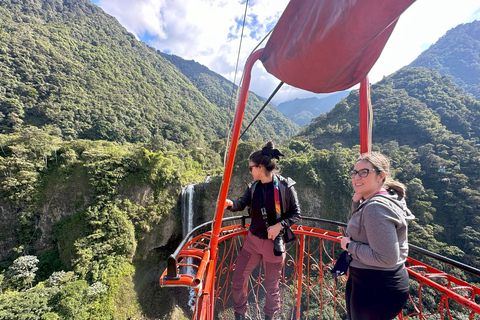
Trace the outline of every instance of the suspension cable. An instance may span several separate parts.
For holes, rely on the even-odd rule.
[[[239,46],[237,58],[235,71],[234,76],[234,80],[232,86],[231,100],[232,98],[233,100],[233,94],[235,90],[235,83],[238,70],[239,61],[240,57],[241,48],[242,46],[243,36],[245,24],[247,14],[248,4],[249,1],[247,0],[245,5],[245,9],[243,22],[242,27],[242,31],[241,33]]]
[[[241,137],[242,137],[259,115],[264,109],[282,86],[284,83],[285,82],[280,82],[279,84],[267,100],[262,107],[251,121],[247,127],[239,137],[239,141]]]
[[[246,17],[248,2],[248,0],[247,0],[246,5],[243,24],[242,29],[242,33],[239,50],[237,60],[237,64],[235,72],[234,81],[232,88],[232,92],[231,96],[233,100],[233,95],[235,84],[236,76],[238,69],[238,64],[240,53],[241,43],[242,41],[244,28]],[[224,163],[226,162],[226,158],[227,156],[230,138],[230,135],[232,130],[233,124],[233,120],[235,119],[232,119],[229,132],[228,133],[227,138],[224,155]],[[251,52],[249,56],[258,49],[263,42],[269,37],[272,32],[274,28],[272,28],[257,45]],[[237,101],[241,87],[241,83],[243,82],[243,75],[242,73],[242,77],[237,88],[236,97],[235,101]],[[239,140],[241,137],[240,135]]]
[[[247,0],[245,4],[245,10],[244,14],[241,34],[236,64],[233,83],[232,84],[232,90],[231,94],[230,105],[233,105],[233,109],[235,109],[235,102],[238,98],[238,90],[237,93],[237,98],[234,99],[235,86],[236,78],[238,72],[238,68],[241,50],[243,38],[244,29],[246,20],[248,5],[249,1]],[[227,136],[227,140],[225,145],[225,149],[223,162],[225,165],[228,150],[230,137],[234,121],[234,118],[231,119],[231,124],[230,124]],[[240,86],[237,87],[240,88]]]

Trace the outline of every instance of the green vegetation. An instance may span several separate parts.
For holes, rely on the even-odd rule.
[[[73,141],[64,141],[31,126],[28,130],[0,136],[2,155],[1,197],[4,203],[22,209],[17,222],[20,228],[16,234],[15,229],[2,231],[2,238],[17,237],[17,250],[1,262],[7,267],[2,274],[2,301],[0,305],[0,318],[15,319],[24,312],[24,305],[33,304],[30,310],[39,317],[55,319],[109,319],[122,315],[141,313],[132,283],[136,267],[142,267],[142,259],[146,254],[145,235],[151,236],[151,229],[161,227],[166,220],[171,220],[176,208],[181,186],[187,182],[200,181],[205,173],[217,174],[221,156],[198,150],[193,152],[181,151],[153,152],[136,145],[121,145],[112,142],[79,140]],[[142,199],[138,199],[140,189],[144,190]],[[121,303],[126,298],[134,300],[125,304]],[[176,237],[174,232],[167,237]],[[161,235],[157,235],[157,241],[161,239]]]
[[[233,113],[232,94],[237,88],[228,81],[195,62],[160,53],[139,42],[112,18],[88,1],[30,0],[22,1],[0,0],[0,204],[2,208],[0,240],[0,319],[160,319],[181,318],[184,291],[173,292],[158,288],[158,280],[166,261],[181,240],[179,200],[182,186],[203,181],[206,176],[211,176],[214,187],[219,184],[226,138]],[[392,160],[394,177],[407,185],[408,204],[417,218],[410,226],[410,242],[480,268],[480,246],[480,171],[480,103],[440,73],[422,68],[402,69],[372,87],[371,96],[374,110],[373,149],[387,154]],[[246,162],[249,154],[274,137],[285,156],[281,161],[284,175],[296,180],[303,214],[347,223],[352,190],[347,173],[358,155],[358,92],[353,92],[326,115],[321,115],[292,139],[288,140],[299,128],[269,105],[239,145],[233,177],[236,181],[249,179]],[[260,97],[250,94],[244,124],[248,123],[263,103]],[[211,202],[202,204],[202,210],[209,211],[219,189],[207,188],[198,193]]]
[[[480,207],[480,156],[479,147],[480,127],[480,102],[466,95],[447,77],[440,76],[438,72],[420,68],[412,68],[401,70],[372,86],[371,91],[374,118],[373,129],[373,148],[381,151],[391,157],[397,178],[408,186],[408,203],[417,218],[410,229],[412,242],[420,246],[480,268],[476,249],[480,244],[475,231],[478,227],[478,214]],[[320,116],[309,126],[304,129],[295,139],[309,142],[315,147],[330,148],[339,143],[346,148],[353,148],[359,142],[358,109],[358,92],[352,92],[349,97],[338,104],[331,112]]]
[[[476,20],[472,22],[460,25],[450,30],[441,38],[427,50],[426,50],[407,67],[423,67],[439,71],[442,76],[451,76],[453,81],[460,87],[464,89],[466,94],[471,94],[475,99],[480,100],[480,39],[478,35],[480,32],[480,20]]]
[[[152,150],[167,146],[204,147],[208,141],[226,138],[232,119],[233,95],[231,83],[203,67],[196,76],[200,81],[192,82],[175,66],[165,59],[166,56],[138,41],[115,20],[89,1],[30,0],[20,3],[8,0],[1,0],[0,5],[0,76],[2,83],[0,94],[0,132],[8,133],[25,125],[44,127],[67,140],[82,139],[148,143]],[[284,139],[295,133],[298,127],[270,105],[246,138],[258,138],[262,135],[275,136]],[[247,119],[251,119],[263,102],[253,93],[248,102]]]

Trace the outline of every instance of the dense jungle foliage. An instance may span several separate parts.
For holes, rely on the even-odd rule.
[[[480,35],[480,20],[476,20],[470,23],[460,25],[450,30],[441,38],[427,50],[426,50],[416,59],[405,68],[416,67],[423,67],[439,71],[442,76],[449,75],[458,86],[464,89],[466,93],[471,94],[475,99],[480,100]]]
[[[0,78],[2,83],[0,94],[0,131],[6,133],[22,125],[49,126],[66,139],[99,139],[121,142],[141,142],[156,146],[174,145],[203,147],[207,142],[226,137],[233,118],[232,110],[235,102],[228,98],[235,95],[233,84],[218,76],[211,76],[211,72],[204,67],[197,75],[203,79],[199,89],[179,70],[154,49],[137,40],[112,17],[107,15],[88,0],[38,0],[20,1],[0,0]],[[285,139],[297,131],[298,126],[285,117],[273,107],[269,106],[267,115],[262,116],[250,132],[250,138],[275,135],[280,139]],[[249,99],[246,120],[251,119],[264,102],[252,93]]]
[[[183,186],[188,183],[199,183],[210,175],[212,189],[219,190],[225,141],[232,115],[231,92],[236,89],[232,84],[195,62],[159,53],[139,42],[113,19],[87,0],[0,0],[0,208],[0,319],[188,319],[183,291],[160,289],[158,279],[167,259],[181,240],[179,197]],[[373,148],[386,154],[392,159],[395,178],[407,185],[408,204],[417,219],[410,224],[410,241],[424,248],[477,267],[480,263],[479,131],[480,102],[467,95],[448,78],[424,68],[403,69],[373,86],[371,92],[374,111]],[[283,174],[297,181],[303,214],[346,222],[352,189],[347,173],[358,155],[358,92],[354,91],[328,114],[320,116],[298,136],[286,141],[298,128],[272,108],[268,108],[246,136],[250,140],[239,144],[234,177],[248,176],[246,158],[269,138],[276,138],[285,157],[281,161]],[[249,98],[245,120],[251,119],[263,102],[253,94]],[[458,277],[469,280],[468,276],[459,272]]]
[[[371,87],[371,100],[373,107],[373,126],[372,141],[374,145],[388,145],[385,154],[391,155],[399,151],[404,152],[406,157],[393,161],[399,179],[408,185],[409,180],[421,182],[421,187],[413,184],[408,192],[410,206],[415,199],[422,199],[425,203],[413,211],[423,226],[431,228],[436,239],[457,246],[461,249],[461,260],[471,265],[480,266],[478,255],[480,240],[478,236],[480,204],[480,140],[480,102],[463,93],[448,77],[442,77],[438,72],[420,68],[412,68],[400,70]],[[315,148],[328,148],[339,143],[344,147],[351,148],[359,142],[358,105],[358,92],[353,92],[350,96],[343,100],[330,112],[318,117],[295,138],[310,142]]]
[[[121,145],[113,142],[84,140],[66,141],[50,135],[35,127],[27,127],[18,132],[0,136],[1,154],[1,201],[3,209],[15,207],[13,228],[2,228],[0,235],[3,245],[11,246],[10,240],[14,242],[14,251],[2,251],[0,286],[0,319],[112,319],[116,316],[124,319],[144,314],[154,317],[173,311],[173,301],[158,290],[158,274],[150,274],[149,269],[163,268],[168,253],[155,252],[155,246],[167,246],[167,251],[173,250],[167,243],[179,238],[177,204],[182,185],[202,178],[206,173],[219,175],[220,154],[205,150],[153,152],[138,145],[127,144]],[[162,305],[154,307],[144,305],[163,300]],[[154,262],[145,260],[145,256],[152,255],[152,249]],[[7,225],[6,214],[2,216],[2,225]],[[149,263],[157,264],[157,259],[161,259],[160,265],[152,267]],[[155,283],[148,277],[155,277]]]
[[[176,66],[194,85],[209,101],[216,105],[228,107],[229,113],[233,114],[236,107],[233,103],[234,94],[238,88],[229,81],[200,64],[192,60],[189,61],[177,56],[158,52],[159,54]],[[242,133],[250,122],[256,115],[257,117],[253,123],[243,136],[241,140],[264,139],[264,137],[277,137],[277,141],[293,135],[298,132],[299,126],[289,117],[285,116],[270,104],[257,116],[257,114],[265,102],[264,99],[251,92],[250,91],[247,101],[247,107],[245,111]]]

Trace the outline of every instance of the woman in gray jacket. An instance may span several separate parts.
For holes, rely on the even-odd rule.
[[[406,188],[402,183],[393,180],[390,176],[390,164],[388,158],[382,154],[373,152],[362,154],[358,159],[350,175],[355,193],[352,200],[352,216],[347,227],[347,236],[341,238],[341,245],[352,257],[349,269],[349,276],[346,287],[346,303],[349,320],[387,320],[395,318],[401,311],[408,297],[409,285],[409,277],[404,265],[408,253],[407,230],[407,221],[414,218],[404,201]]]

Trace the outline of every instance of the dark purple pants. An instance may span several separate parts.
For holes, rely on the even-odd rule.
[[[269,239],[261,239],[249,232],[242,248],[237,258],[235,270],[233,275],[231,288],[235,312],[243,314],[247,311],[247,288],[249,277],[252,272],[262,259],[265,275],[264,285],[266,290],[266,298],[265,305],[263,310],[264,314],[272,318],[276,312],[280,309],[279,281],[285,257],[285,253],[280,256],[275,256],[273,252],[273,241]]]

